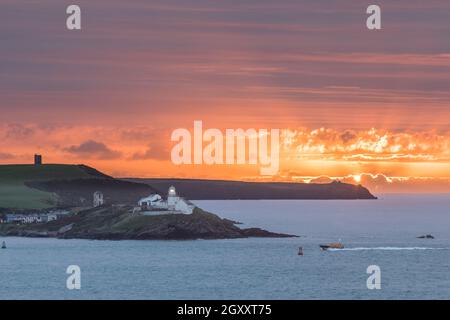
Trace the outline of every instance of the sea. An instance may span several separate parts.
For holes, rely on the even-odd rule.
[[[11,237],[0,239],[6,242],[7,249],[0,250],[0,299],[399,299],[450,299],[450,195],[426,194],[404,195],[379,195],[379,200],[264,200],[196,201],[197,206],[226,218],[242,222],[241,227],[260,227],[271,231],[298,235],[298,238],[258,238],[223,240],[168,241],[112,241],[44,239]],[[79,290],[67,285],[67,268],[74,265],[79,267]],[[346,246],[343,250],[321,251],[318,245],[340,241]],[[418,239],[417,236],[432,234],[436,239]],[[303,247],[304,256],[298,256],[299,246]]]

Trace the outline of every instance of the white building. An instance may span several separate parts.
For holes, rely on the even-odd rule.
[[[103,193],[99,191],[95,191],[93,195],[93,207],[98,207],[103,205],[104,204],[104,200]]]
[[[191,214],[196,206],[191,202],[177,195],[175,187],[171,186],[168,191],[167,201],[163,200],[159,194],[153,194],[145,198],[140,199],[138,203],[140,207],[143,214],[151,214],[153,211],[153,214]]]
[[[39,215],[35,214],[23,215],[25,214],[8,214],[7,216],[6,214],[6,219],[7,223],[21,223],[25,224],[32,223],[41,223],[43,218]]]
[[[152,209],[167,209],[167,205],[166,201],[163,200],[159,194],[153,194],[145,198],[140,199],[138,203],[141,208]]]
[[[44,222],[49,222],[57,220],[58,217],[57,214],[50,214],[52,213],[46,215],[46,221]]]
[[[50,222],[56,220],[58,218],[56,214],[8,214],[7,213],[5,222],[8,223],[18,223],[22,224],[39,223],[43,223]]]

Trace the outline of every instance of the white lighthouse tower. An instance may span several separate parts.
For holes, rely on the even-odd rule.
[[[168,191],[167,203],[168,205],[168,210],[174,211],[176,209],[176,205],[179,199],[176,193],[176,190],[174,186],[171,186]]]

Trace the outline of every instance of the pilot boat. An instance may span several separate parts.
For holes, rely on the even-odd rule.
[[[337,243],[332,243],[324,245],[320,245],[320,248],[324,251],[330,249],[344,249],[344,245],[340,242],[335,242]]]

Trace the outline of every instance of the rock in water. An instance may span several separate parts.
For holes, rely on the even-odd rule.
[[[435,237],[433,235],[429,234],[425,235],[423,235],[416,238],[420,239],[434,239]]]

